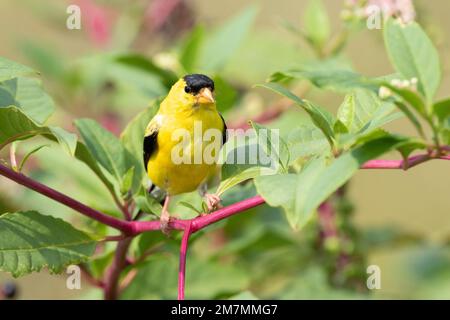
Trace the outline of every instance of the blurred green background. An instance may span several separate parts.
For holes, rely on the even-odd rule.
[[[404,173],[400,170],[360,171],[349,185],[349,197],[355,208],[352,222],[364,234],[358,239],[371,237],[371,241],[380,244],[361,249],[367,258],[365,265],[375,264],[381,267],[382,289],[374,291],[367,297],[386,298],[450,298],[450,258],[447,247],[450,242],[450,170],[447,162],[432,161]],[[58,0],[23,1],[1,0],[0,12],[4,13],[0,22],[0,55],[29,65],[46,66],[46,70],[41,69],[45,87],[55,99],[58,106],[63,105],[65,111],[58,111],[56,122],[83,116],[97,117],[102,114],[103,124],[114,132],[146,106],[142,103],[147,97],[128,92],[115,96],[113,102],[101,95],[88,93],[88,99],[82,89],[66,97],[57,80],[60,68],[94,53],[116,51],[109,46],[97,43],[90,38],[83,25],[82,30],[68,30],[65,26],[67,2]],[[264,82],[272,72],[297,65],[312,55],[310,49],[281,26],[281,20],[287,20],[294,24],[299,24],[307,2],[290,0],[272,1],[217,1],[193,0],[188,2],[194,21],[213,29],[254,2],[258,9],[255,23],[239,49],[226,64],[222,75],[247,93],[241,104],[247,104],[247,110],[262,108],[267,94],[260,89],[252,89],[252,84]],[[361,297],[353,290],[349,293],[335,292],[324,284],[323,275],[312,265],[296,271],[297,277],[275,279],[270,286],[263,282],[260,289],[238,271],[234,270],[237,285],[259,297],[274,297],[270,294],[282,288],[283,294],[274,296],[278,298],[332,298]],[[444,70],[444,78],[437,98],[444,98],[450,95],[450,21],[447,16],[450,11],[450,2],[444,0],[424,1],[415,1],[420,20],[438,46]],[[392,73],[383,45],[380,30],[363,30],[352,38],[344,53],[355,69],[369,77]],[[78,199],[90,202],[89,192],[98,192],[95,185],[79,165],[67,166],[64,158],[57,159],[49,148],[39,153],[38,159],[47,159],[39,165],[45,170],[53,170],[52,174],[35,173],[36,177],[54,186],[60,186],[67,194],[76,189]],[[99,297],[97,291],[91,290],[84,281],[82,291],[65,289],[65,275],[53,276],[44,272],[19,279],[20,299],[42,299],[88,297]],[[162,31],[140,32],[131,49],[170,64],[172,49],[177,47],[186,35],[172,27]],[[142,6],[146,1],[97,1],[100,5],[111,8],[113,20],[122,24],[122,32],[112,31],[117,51],[129,41],[127,35],[136,33],[136,27],[126,19],[142,15]],[[49,202],[0,178],[0,198],[4,206],[16,208],[31,207],[57,212],[67,211],[60,206]],[[255,272],[256,265],[270,261],[271,269],[280,270],[293,261],[280,262],[279,257],[285,257],[282,246],[275,248],[281,251],[270,256],[248,257],[277,246],[276,239],[266,245],[264,239],[257,240],[246,248],[247,272]],[[263,212],[271,209],[265,208],[258,211],[258,218],[244,216],[235,218],[227,227],[238,235],[233,240],[243,238],[245,233],[259,233],[251,225],[266,218]],[[334,111],[342,101],[342,96],[312,90],[308,99],[318,102]],[[343,1],[327,0],[325,4],[334,28],[339,28]],[[64,172],[68,168],[80,171],[79,181],[87,180],[90,186],[82,194],[72,183]],[[392,131],[413,135],[414,131],[406,119],[401,119],[387,126]],[[114,120],[115,115],[102,108],[109,104],[123,117],[123,122]],[[220,242],[220,232],[202,236]],[[281,218],[273,223],[287,230],[287,223]],[[296,234],[303,241],[309,237],[307,229]],[[241,115],[236,112],[227,114],[227,122]],[[128,17],[120,18],[121,9],[130,11]],[[10,278],[7,274],[0,273],[0,282]],[[274,214],[268,214],[265,223],[271,223]],[[201,281],[196,289],[187,287],[187,292],[201,289]],[[188,268],[195,268],[195,262],[188,261]],[[202,243],[196,244],[200,253],[203,249]],[[397,153],[385,157],[398,158]],[[75,131],[68,123],[65,128]],[[232,258],[239,260],[240,253]],[[26,199],[24,205],[19,199]]]

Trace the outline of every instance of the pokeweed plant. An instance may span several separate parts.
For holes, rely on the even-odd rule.
[[[46,123],[55,109],[53,101],[43,88],[38,73],[31,68],[0,57],[0,150],[9,147],[9,159],[3,159],[0,168],[1,175],[76,211],[88,218],[82,230],[63,220],[35,210],[3,213],[0,217],[0,269],[18,277],[46,268],[53,273],[59,273],[69,264],[79,264],[90,282],[103,290],[105,299],[135,297],[140,290],[139,282],[151,285],[163,292],[162,297],[173,297],[170,288],[174,279],[168,279],[166,285],[157,284],[161,270],[170,269],[171,264],[159,249],[163,246],[174,247],[180,239],[178,281],[178,299],[184,299],[187,254],[189,241],[199,237],[216,223],[264,204],[282,209],[291,228],[306,230],[314,215],[318,213],[325,248],[332,248],[339,241],[335,225],[327,223],[337,212],[347,212],[345,191],[347,183],[359,169],[407,169],[433,159],[450,160],[450,99],[435,101],[435,95],[440,83],[441,71],[438,53],[428,36],[416,22],[405,22],[391,18],[387,19],[384,26],[385,45],[396,74],[375,78],[367,77],[340,63],[338,57],[354,26],[347,26],[341,34],[331,35],[327,16],[319,1],[312,1],[306,13],[304,29],[300,30],[286,23],[287,28],[305,39],[316,56],[316,61],[303,64],[300,68],[273,73],[267,83],[256,85],[281,95],[283,103],[267,110],[250,123],[257,134],[266,127],[262,124],[279,116],[292,104],[304,110],[312,121],[297,126],[283,135],[277,159],[280,164],[278,172],[269,172],[258,165],[240,165],[225,163],[222,168],[222,180],[217,187],[217,194],[228,195],[225,207],[208,214],[188,219],[174,218],[170,223],[170,229],[181,231],[181,239],[161,237],[158,216],[161,210],[160,201],[147,192],[147,179],[141,158],[143,134],[146,125],[157,111],[158,100],[135,117],[122,132],[119,138],[92,119],[77,119],[74,123],[82,139],[73,133]],[[19,165],[16,153],[18,142],[40,136],[59,144],[72,160],[84,163],[102,183],[115,207],[102,210],[100,206],[84,204],[73,197],[22,173],[28,159],[46,145],[38,145],[25,154]],[[211,39],[204,40],[201,26],[194,30],[180,50],[178,72],[189,72],[200,69],[216,73],[243,39],[237,30],[247,29],[255,15],[253,7],[233,19]],[[152,94],[157,98],[176,79],[175,72],[162,69],[144,57],[136,55],[112,55],[93,59],[98,62],[130,67],[163,79]],[[345,95],[336,115],[304,97],[306,90],[302,86],[299,94],[293,93],[306,82],[308,87],[334,91]],[[418,132],[418,137],[410,137],[388,132],[382,126],[405,115]],[[227,110],[234,102],[233,90],[223,93],[220,88],[231,86],[224,80],[216,76],[219,106]],[[249,228],[250,232],[242,237],[241,243],[232,243],[222,249],[231,252],[261,234],[261,230]],[[194,201],[181,201],[176,210],[203,212]],[[376,158],[394,150],[399,151],[404,160],[380,160]],[[219,54],[200,49],[222,47],[230,42],[234,43]],[[225,283],[221,289],[211,295],[237,290]],[[246,128],[248,124],[228,121],[231,128]],[[252,195],[244,199],[232,194],[233,190]],[[289,264],[293,261],[278,259],[279,264]],[[199,61],[209,61],[207,66],[198,66]],[[340,258],[348,253],[337,251]],[[280,236],[280,241],[293,241],[285,238]],[[215,44],[203,46],[204,41]],[[420,149],[421,154],[411,155]],[[99,203],[105,200],[99,195]]]

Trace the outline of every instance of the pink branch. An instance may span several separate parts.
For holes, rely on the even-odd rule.
[[[191,233],[194,233],[204,228],[209,225],[249,209],[265,203],[264,199],[260,196],[256,196],[249,198],[217,210],[207,215],[188,220],[172,219],[169,223],[170,228],[178,230],[186,230],[187,225],[191,223]],[[130,223],[133,225],[133,234],[139,234],[146,231],[159,230],[160,228],[160,221],[134,221]]]
[[[16,172],[4,165],[0,164],[0,174],[14,181],[47,197],[65,205],[79,212],[84,215],[100,222],[104,224],[127,233],[131,231],[131,227],[127,222],[105,214],[85,205],[74,199],[66,195],[28,177],[20,173]]]
[[[419,155],[408,158],[406,162],[403,160],[371,160],[362,165],[360,169],[405,169],[405,170],[432,159],[450,160],[450,156],[431,157],[429,154],[422,154],[424,155]]]
[[[190,238],[191,232],[191,227],[192,223],[190,220],[186,225],[186,227],[184,231],[181,243],[180,252],[179,270],[178,285],[178,300],[184,300],[185,279],[186,263],[186,257],[188,246],[189,236]]]

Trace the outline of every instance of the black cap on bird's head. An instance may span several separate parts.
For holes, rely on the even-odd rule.
[[[196,97],[199,103],[214,103],[215,101],[212,94],[214,91],[214,83],[212,79],[205,75],[201,74],[191,74],[183,77],[184,82],[185,81],[186,85],[184,89],[186,93],[190,93]]]
[[[214,81],[207,76],[202,74],[191,74],[183,77],[184,81],[186,82],[186,86],[185,91],[189,93],[196,94],[198,94],[200,90],[204,88],[208,88],[212,91],[214,91]]]

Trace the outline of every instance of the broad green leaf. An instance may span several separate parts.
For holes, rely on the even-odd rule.
[[[387,50],[392,63],[398,72],[408,79],[417,78],[419,82],[419,89],[427,99],[428,102],[431,102],[439,86],[441,79],[441,70],[438,52],[430,39],[417,22],[412,22],[405,25],[397,20],[392,19],[388,19],[385,25],[384,32],[384,37]]]
[[[276,83],[268,83],[264,84],[256,85],[273,91],[291,100],[306,111],[310,116],[313,122],[317,127],[321,129],[325,136],[332,146],[334,138],[333,124],[335,120],[333,115],[326,110],[309,102],[298,97],[284,87]]]
[[[229,20],[217,30],[213,32],[208,32],[210,35],[203,43],[198,60],[200,69],[211,72],[219,70],[224,67],[227,62],[241,45],[248,33],[257,13],[256,7],[250,6]]]
[[[142,211],[146,213],[150,213],[154,214],[158,216],[161,214],[162,207],[159,201],[150,195],[147,191],[148,190],[141,189],[142,192],[141,192],[134,198],[137,205]]]
[[[325,63],[321,65],[312,64],[303,68],[274,73],[269,79],[269,81],[277,82],[284,81],[291,79],[307,80],[317,87],[317,88],[331,90],[340,93],[347,93],[352,90],[360,88],[367,89],[375,92],[378,90],[378,86],[372,80],[350,70],[346,69],[338,68],[334,66],[334,62]],[[329,68],[328,65],[332,65]]]
[[[121,134],[120,139],[122,143],[125,147],[139,162],[142,169],[142,173],[145,170],[142,157],[143,153],[143,142],[146,128],[148,124],[157,112],[159,107],[160,100],[156,100],[158,101],[153,102],[150,106],[141,112],[132,120],[128,124],[124,130]]]
[[[255,179],[255,184],[258,192],[267,202],[270,206],[281,206],[285,211],[290,225],[294,228],[302,227],[310,218],[319,205],[324,201],[338,188],[351,178],[351,177],[360,167],[363,164],[369,160],[377,157],[392,149],[400,146],[404,139],[392,136],[388,136],[372,140],[363,145],[343,154],[328,166],[324,158],[316,158],[310,161],[302,170],[298,175],[293,174],[266,176],[261,176]],[[287,189],[286,185],[295,187]]]
[[[251,124],[256,133],[258,139],[258,143],[259,147],[262,147],[267,156],[271,157],[275,161],[279,164],[281,169],[286,173],[288,166],[290,158],[289,151],[286,143],[280,136],[278,132],[273,129],[269,129],[265,127],[254,122],[251,122]],[[275,140],[272,139],[275,138]]]
[[[30,118],[37,123],[42,124],[46,121],[53,112],[55,108],[54,103],[50,96],[43,90],[40,80],[32,78],[15,78],[0,83],[0,107],[7,107],[13,105],[19,108]]]
[[[28,67],[13,61],[7,59],[2,57],[0,57],[0,82],[23,76],[28,76],[37,75],[38,73],[32,69]]]
[[[94,252],[96,241],[86,234],[74,228],[69,224],[60,219],[44,215],[34,211],[26,211],[28,212],[6,213],[0,216],[0,270],[11,273],[15,277],[21,276],[33,272],[38,272],[44,267],[48,268],[51,273],[58,273],[62,271],[64,267],[70,264],[77,264],[87,260]]]
[[[293,187],[297,185],[297,174],[278,174],[276,175],[258,176],[254,181],[257,192],[263,197],[267,204],[273,207],[282,207],[286,214],[290,223],[293,222],[295,215],[295,188]],[[286,186],[293,186],[287,189]]]
[[[423,150],[427,149],[427,145],[424,141],[417,139],[413,138],[409,138],[398,147],[397,149],[401,154],[404,159],[407,159],[413,151],[418,150]]]
[[[350,132],[351,133],[363,132],[366,133],[381,126],[381,125],[386,123],[385,118],[390,115],[395,111],[395,105],[392,103],[387,101],[383,101],[373,92],[363,89],[358,89],[346,96],[344,103],[339,109],[338,114],[338,118],[344,121]]]
[[[166,88],[170,88],[178,79],[176,75],[172,72],[155,65],[155,63],[142,55],[136,54],[117,55],[113,60],[114,62],[132,69],[143,71],[147,73],[158,77],[160,82],[162,82]]]
[[[323,47],[329,38],[331,32],[329,19],[325,8],[321,0],[309,0],[303,19],[304,19],[303,27],[308,41],[317,48],[320,49]]]
[[[135,167],[133,166],[134,167],[130,167],[126,173],[124,175],[122,179],[122,182],[120,187],[120,191],[123,196],[126,196],[128,192],[132,189],[134,177],[135,175]]]
[[[301,125],[295,129],[288,135],[287,142],[291,157],[291,163],[301,157],[308,157],[312,155],[322,154],[326,154],[331,151],[328,141],[321,130],[315,126],[309,125]]]
[[[440,122],[443,122],[450,117],[450,98],[443,100],[436,102],[433,106],[433,110],[434,112],[437,116]]]
[[[50,127],[42,126],[36,123],[24,114],[22,110],[14,106],[0,107],[0,150],[8,144],[14,141],[27,139],[37,135],[41,135],[52,140],[55,140],[62,146],[72,155],[75,153],[77,139],[76,135],[57,127]]]
[[[205,28],[199,25],[192,31],[186,40],[181,50],[179,59],[181,64],[186,72],[190,73],[194,72],[196,66],[198,62],[199,51],[204,40],[205,32]]]
[[[91,169],[107,188],[111,194],[115,195],[115,187],[111,182],[106,176],[96,160],[92,155],[86,145],[79,141],[78,141],[75,153],[75,157],[86,165]]]
[[[427,116],[427,112],[426,108],[425,103],[420,96],[420,95],[413,91],[409,89],[405,88],[399,88],[390,84],[391,83],[383,83],[380,85],[386,87],[400,97],[403,101],[407,103],[412,107],[421,115],[425,118]]]
[[[135,165],[135,161],[126,148],[121,144],[120,140],[111,133],[102,127],[95,121],[91,119],[77,119],[75,124],[86,144],[86,146],[91,154],[100,164],[106,170],[121,184],[124,176],[131,166]]]
[[[231,84],[219,76],[214,76],[215,90],[215,96],[217,107],[220,112],[225,112],[233,107],[237,99],[238,94]]]
[[[316,175],[317,179],[315,179],[305,193],[296,195],[302,197],[302,202],[300,207],[297,206],[297,215],[303,216],[311,213],[338,188],[351,178],[352,175],[359,169],[362,164],[387,152],[398,146],[403,142],[401,138],[391,136],[373,140],[342,155],[329,166],[324,169],[320,175]],[[303,182],[299,175],[298,183],[302,186]],[[297,199],[297,205],[299,200]]]

